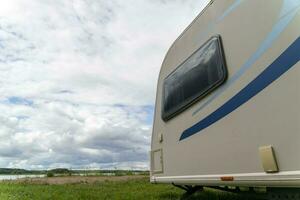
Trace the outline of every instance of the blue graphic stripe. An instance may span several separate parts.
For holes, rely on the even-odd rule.
[[[257,77],[252,81],[244,88],[223,105],[215,111],[199,122],[190,128],[184,131],[179,139],[181,140],[185,139],[199,132],[213,124],[226,116],[235,110],[248,101],[268,86],[286,72],[297,63],[300,59],[300,36],[286,51],[285,51],[269,66]]]
[[[228,9],[226,9],[226,10],[217,20],[217,22],[219,22],[223,20],[241,4],[244,0],[236,0],[233,4],[228,7]]]
[[[299,9],[300,5],[300,1],[298,0],[284,0],[283,5],[281,9],[278,21],[274,26],[271,31],[267,36],[260,46],[256,51],[234,75],[221,87],[214,93],[198,108],[193,112],[193,116],[196,114],[208,105],[215,99],[219,96],[245,73],[263,54],[271,47],[273,43],[280,35],[286,28],[296,15]]]
[[[203,29],[198,36],[198,38],[202,39],[203,38],[208,37],[208,35],[210,32],[214,32],[216,24],[217,23],[221,23],[224,19],[238,8],[245,0],[237,0],[231,4],[221,15],[211,22],[204,28]]]
[[[291,12],[292,12],[292,10],[297,8],[297,6],[298,8],[300,3],[299,0],[283,0],[283,6],[281,10],[280,16],[282,17],[287,14]]]

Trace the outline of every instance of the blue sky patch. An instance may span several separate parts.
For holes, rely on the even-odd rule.
[[[12,96],[14,97],[11,97],[7,98],[7,100],[9,104],[18,105],[32,106],[33,105],[33,101],[32,100],[20,97]]]

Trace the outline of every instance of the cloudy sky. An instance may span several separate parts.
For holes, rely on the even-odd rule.
[[[149,164],[148,159],[149,154],[156,84],[159,69],[164,56],[170,45],[206,4],[208,0],[51,0],[12,0],[1,2],[0,11],[0,167],[8,167],[34,169],[45,169],[59,167],[86,168],[112,168],[147,169]]]

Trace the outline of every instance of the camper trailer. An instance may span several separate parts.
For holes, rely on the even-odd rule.
[[[189,191],[196,186],[201,187],[205,186],[209,187],[234,186],[296,189],[300,187],[300,36],[300,0],[212,0],[171,46],[164,59],[158,79],[157,92],[151,150],[151,182],[173,184]]]

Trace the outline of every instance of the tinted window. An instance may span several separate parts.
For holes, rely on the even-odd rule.
[[[220,37],[213,37],[184,62],[164,80],[163,97],[163,102],[162,117],[165,121],[169,119],[185,109],[194,102],[200,99],[225,81],[227,73],[225,65],[222,47]]]

